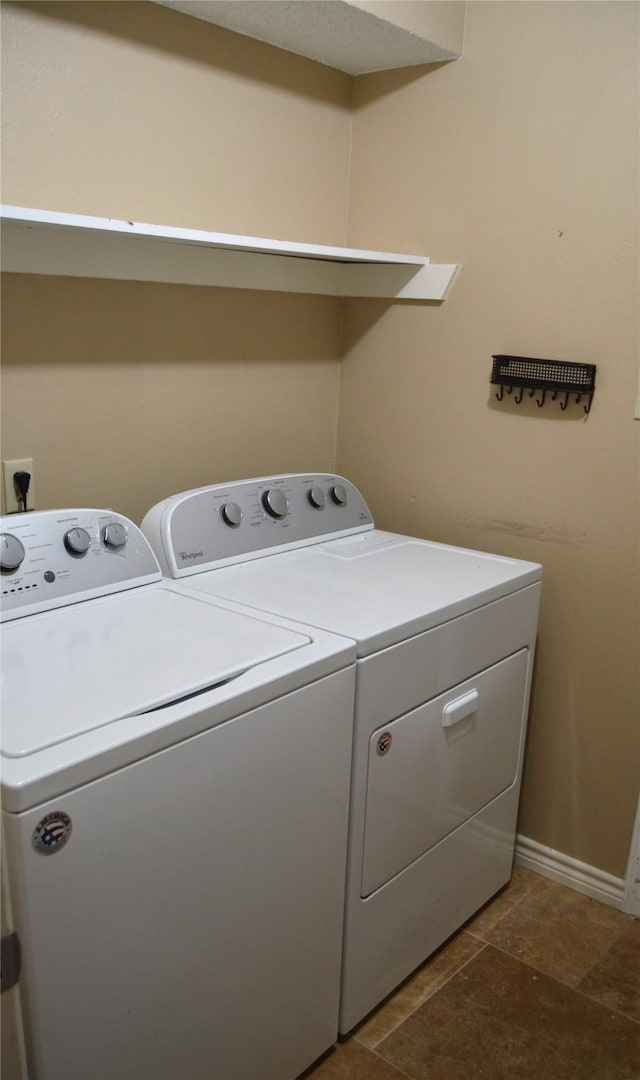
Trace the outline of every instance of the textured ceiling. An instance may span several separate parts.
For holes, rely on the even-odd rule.
[[[155,0],[164,6],[320,62],[352,75],[453,59],[459,54],[341,0]]]

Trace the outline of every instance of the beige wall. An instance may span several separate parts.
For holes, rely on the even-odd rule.
[[[468,4],[464,57],[453,64],[362,77],[356,84],[349,243],[428,253],[434,260],[462,262],[461,274],[445,304],[429,306],[352,302],[347,309],[340,400],[338,467],[362,486],[381,525],[446,541],[540,561],[544,566],[543,600],[520,825],[523,835],[618,876],[624,875],[640,775],[638,676],[638,433],[633,417],[638,357],[638,5],[626,3],[477,3]],[[497,404],[488,382],[493,352],[597,363],[597,392],[590,417],[574,405],[563,414],[556,403]]]
[[[112,0],[93,2],[55,2],[2,3],[3,109],[2,189],[5,203],[245,234],[322,243],[345,242],[351,85],[350,76],[142,0]]]
[[[155,502],[176,491],[224,479],[298,470],[325,470],[333,467],[339,366],[337,304],[329,298],[100,280],[5,275],[3,283],[3,457],[32,455],[37,471],[38,506],[109,505],[138,521]]]
[[[120,2],[2,4],[3,88],[2,199],[7,203],[231,232],[340,244],[345,238],[352,81],[347,75],[151,4]],[[139,520],[152,503],[172,492],[224,478],[300,469],[330,469],[334,466],[339,362],[340,305],[336,299],[186,287],[4,276],[3,287],[3,404],[2,459],[33,457],[39,506],[109,505]]]

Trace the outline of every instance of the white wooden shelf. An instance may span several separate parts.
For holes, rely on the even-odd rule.
[[[1,207],[1,269],[15,273],[136,280],[355,297],[377,297],[404,300],[444,300],[460,267],[456,264],[432,264],[427,257],[279,241],[11,206]]]

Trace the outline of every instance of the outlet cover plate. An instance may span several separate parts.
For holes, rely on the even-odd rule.
[[[10,514],[23,511],[22,503],[18,501],[13,478],[15,472],[24,471],[29,472],[31,476],[30,486],[27,496],[27,506],[29,511],[36,508],[34,482],[33,459],[19,459],[3,462],[5,501],[6,513]]]

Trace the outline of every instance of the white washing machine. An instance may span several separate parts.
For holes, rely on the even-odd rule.
[[[11,918],[23,955],[17,986],[30,1080],[292,1080],[335,1041],[337,1034],[356,653],[351,641],[207,597],[163,579],[149,544],[134,524],[109,511],[76,509],[18,515],[1,520],[2,608],[2,813]]]
[[[358,656],[344,948],[339,1029],[346,1033],[501,887],[510,878],[541,582],[540,565],[432,543],[377,530],[361,494],[347,479],[330,475],[285,475],[217,485],[173,496],[153,508],[141,523],[167,576],[184,581],[200,595],[220,597],[349,637],[355,642]]]

